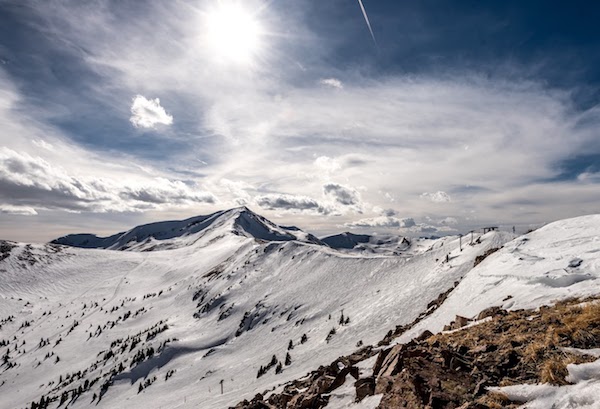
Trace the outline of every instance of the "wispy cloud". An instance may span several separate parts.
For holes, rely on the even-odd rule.
[[[343,89],[343,84],[339,79],[333,78],[328,78],[320,80],[320,83],[329,87],[340,89]]]
[[[26,206],[19,206],[9,205],[3,204],[5,205],[0,205],[0,213],[8,214],[12,215],[16,215],[33,216],[38,214],[34,208]]]
[[[436,191],[438,192],[430,193],[426,192],[421,194],[420,197],[424,199],[430,200],[432,202],[439,203],[450,202],[451,200],[450,196],[445,192],[441,191]]]

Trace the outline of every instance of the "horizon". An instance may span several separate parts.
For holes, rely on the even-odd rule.
[[[344,234],[367,235],[374,237],[380,236],[385,237],[395,236],[400,237],[406,237],[412,239],[418,238],[422,239],[439,238],[449,236],[466,236],[472,232],[477,232],[493,226],[485,225],[479,226],[467,231],[439,235],[431,234],[413,234],[403,235],[392,232],[373,231],[369,232],[364,229],[358,231],[350,229],[344,230],[334,230],[322,233],[314,232],[300,226],[292,225],[281,225],[277,224],[277,226],[286,229],[298,229],[306,233],[311,234],[320,239]],[[115,235],[124,234],[136,228],[161,223],[179,222],[199,217],[211,216],[219,213],[223,214],[232,211],[240,209],[244,209],[263,217],[261,214],[254,211],[246,205],[242,205],[237,207],[219,210],[211,213],[200,215],[196,215],[188,218],[150,221],[141,225],[132,226],[104,235],[99,235],[93,232],[85,232],[85,231],[69,233],[63,236],[58,237],[54,237],[50,240],[39,242],[29,242],[39,244],[53,241],[64,237],[82,235],[91,235],[101,239],[108,238]],[[532,225],[520,226],[516,231],[516,235],[526,234],[543,226],[546,224],[541,224],[536,226]],[[516,226],[500,225],[495,227],[500,231],[512,231]],[[345,226],[337,226],[343,229]]]
[[[391,234],[413,237],[464,233],[478,227],[496,225],[523,232],[560,219],[600,213],[600,48],[599,5],[581,1],[566,5],[560,2],[421,2],[409,5],[391,1],[247,1],[97,2],[88,6],[72,0],[42,2],[7,0],[0,5],[0,239],[28,242],[44,242],[75,232],[106,236],[152,222],[183,219],[243,205],[279,225],[295,226],[321,237],[339,232]]]

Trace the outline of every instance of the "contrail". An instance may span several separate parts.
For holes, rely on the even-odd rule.
[[[362,0],[358,0],[358,2],[362,11],[364,17],[369,30],[372,38],[375,44],[376,46],[377,44],[371,25],[367,14],[367,13],[363,4]]]

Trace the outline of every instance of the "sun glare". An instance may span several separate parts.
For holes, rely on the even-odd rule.
[[[248,10],[244,8],[241,4],[233,2],[231,3],[219,2],[216,8],[206,15],[207,38],[209,46],[212,48],[216,56],[231,61],[242,63],[249,63],[259,50],[261,45],[262,29],[256,17]]]

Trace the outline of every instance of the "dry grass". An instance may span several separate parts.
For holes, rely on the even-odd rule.
[[[540,381],[543,383],[548,383],[556,385],[565,385],[569,383],[564,379],[568,374],[567,365],[575,362],[574,358],[567,356],[562,357],[553,356],[544,360],[540,370]]]
[[[512,407],[511,402],[506,395],[498,392],[490,392],[483,396],[478,399],[476,403],[482,405],[491,409],[501,409],[505,408]]]
[[[493,354],[500,355],[518,354],[519,363],[498,380],[498,384],[505,385],[527,382],[538,382],[564,385],[567,374],[566,366],[571,363],[590,362],[592,358],[565,353],[562,348],[569,347],[585,349],[600,347],[600,302],[596,299],[591,298],[584,300],[569,299],[559,302],[553,306],[545,306],[536,311],[514,311],[504,315],[497,315],[492,320],[455,333],[439,334],[431,337],[427,340],[430,344],[439,343],[447,344],[457,348],[464,347],[471,351],[478,351],[473,354],[477,360],[493,362],[494,357],[486,357],[486,351],[494,351]]]

